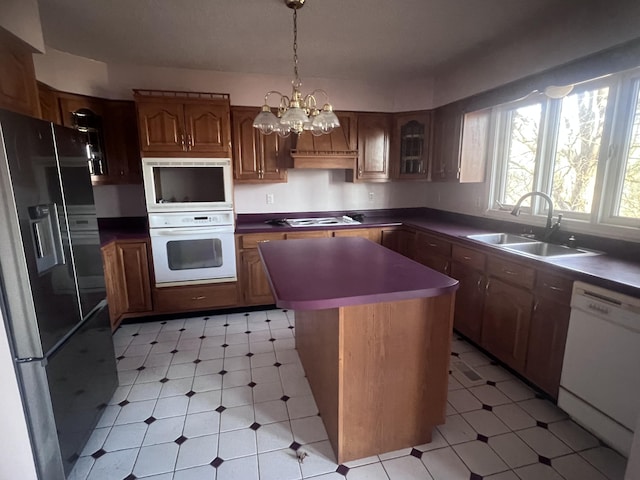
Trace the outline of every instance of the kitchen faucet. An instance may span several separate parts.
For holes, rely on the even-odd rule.
[[[537,191],[533,191],[522,195],[511,212],[511,214],[519,217],[521,204],[525,198],[536,195],[541,197],[547,201],[548,205],[548,212],[544,236],[543,237],[544,241],[548,240],[554,232],[560,228],[560,223],[562,219],[562,214],[558,215],[558,219],[555,224],[552,224],[553,210],[553,202],[550,196],[542,192]]]

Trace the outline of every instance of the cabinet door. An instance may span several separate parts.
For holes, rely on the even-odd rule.
[[[44,120],[49,121],[57,124],[61,124],[60,110],[57,92],[41,82],[38,82],[38,91],[41,115],[39,116]]]
[[[476,343],[480,343],[485,292],[484,291],[484,274],[476,269],[468,267],[458,262],[453,262],[451,268],[451,276],[459,281],[459,288],[456,293],[455,309],[454,314],[454,327],[461,333]]]
[[[390,117],[386,114],[358,114],[358,146],[357,179],[365,181],[368,180],[385,180],[389,179],[389,157]]]
[[[124,313],[142,312],[152,310],[151,293],[150,285],[148,249],[146,242],[138,242],[134,243],[117,243],[117,257],[122,272],[121,285],[120,291],[123,304]]]
[[[496,279],[490,278],[486,287],[486,291],[481,340],[481,346],[503,361],[509,366],[520,372],[524,372],[527,353],[528,336],[533,302],[533,295],[528,291],[517,288]]]
[[[418,112],[407,114],[400,114],[395,116],[390,158],[392,178],[401,179],[419,179],[426,180],[428,175],[429,154],[431,147],[431,112]]]
[[[38,117],[40,113],[38,94],[32,51],[28,46],[7,32],[0,28],[0,64],[2,68],[0,75],[0,107],[23,114]]]
[[[153,152],[157,153],[170,152],[186,152],[186,140],[183,122],[184,117],[183,106],[181,103],[143,101],[145,102],[137,102],[138,128],[140,139],[140,148],[142,152]]]
[[[120,261],[119,263],[115,242],[102,248],[103,267],[105,279],[107,300],[109,308],[110,320],[112,330],[116,329],[120,322],[120,318],[124,311],[123,304],[121,282],[122,274]]]
[[[275,182],[286,182],[287,178],[286,170],[280,167],[279,159],[281,142],[276,134],[262,135],[253,125],[253,121],[261,109],[255,108],[234,107],[231,113],[233,145],[234,177],[238,183]]]
[[[271,289],[259,254],[257,250],[245,250],[240,253],[242,271],[243,292],[245,304],[265,305],[274,304],[275,301],[271,293]]]
[[[570,315],[570,305],[549,300],[539,297],[534,305],[529,335],[525,376],[554,398],[557,399]]]
[[[217,154],[219,156],[228,156],[230,153],[230,132],[229,107],[227,103],[218,103],[212,102],[194,104],[188,103],[184,105],[185,132],[187,136],[188,151],[194,153],[205,153],[209,156]]]
[[[381,244],[385,247],[410,258],[413,258],[415,253],[415,234],[416,233],[401,229],[388,229],[390,230],[381,229]]]
[[[105,150],[108,167],[108,174],[105,178],[97,177],[92,179],[94,184],[141,184],[141,162],[136,117],[135,105],[133,101],[105,101],[104,128]]]
[[[435,110],[433,118],[433,154],[431,158],[431,170],[430,177],[432,181],[458,181],[459,177],[459,162],[461,138],[461,133],[462,113],[452,106],[444,106]]]

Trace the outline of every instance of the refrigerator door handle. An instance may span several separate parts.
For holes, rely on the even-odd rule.
[[[47,364],[47,358],[43,357],[28,357],[24,358],[15,358],[15,362],[18,364],[28,363],[41,362],[44,368]]]
[[[53,212],[54,212],[52,222],[54,225],[53,229],[54,231],[53,233],[54,247],[56,251],[56,259],[58,265],[64,265],[66,262],[63,243],[62,235],[60,227],[57,204],[53,202],[52,206]]]
[[[34,237],[36,249],[37,258],[44,258],[44,253],[41,233],[40,230],[40,223],[36,222],[32,224],[33,226]]]

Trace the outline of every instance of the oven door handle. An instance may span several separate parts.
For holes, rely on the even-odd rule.
[[[208,227],[192,228],[176,227],[174,228],[158,228],[150,229],[150,236],[153,237],[169,236],[196,235],[223,234],[224,233],[233,234],[233,227]]]

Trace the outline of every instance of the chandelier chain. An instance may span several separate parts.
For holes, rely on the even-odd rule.
[[[297,8],[293,8],[293,22],[294,26],[293,31],[294,38],[293,45],[294,73],[296,82],[299,82],[298,64],[297,45]]]

